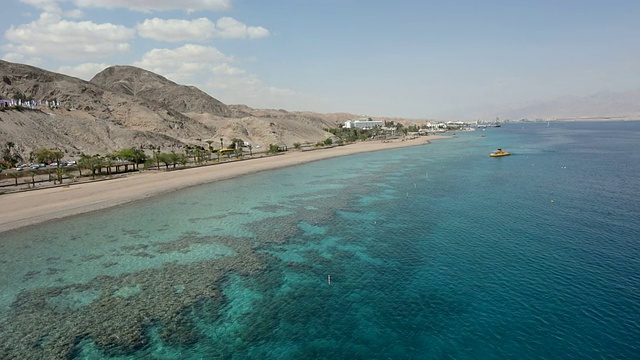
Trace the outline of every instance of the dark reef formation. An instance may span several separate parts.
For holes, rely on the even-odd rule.
[[[220,288],[226,276],[232,272],[245,277],[265,271],[268,256],[251,251],[248,239],[229,239],[214,237],[183,237],[176,241],[163,244],[162,251],[179,251],[193,244],[219,242],[230,246],[236,251],[236,255],[188,264],[169,263],[159,268],[124,274],[120,276],[100,276],[86,284],[42,288],[23,291],[15,301],[10,315],[4,322],[0,331],[0,359],[34,359],[63,359],[72,358],[77,344],[90,338],[106,355],[118,355],[129,354],[148,345],[148,330],[157,326],[162,340],[170,344],[186,344],[197,341],[198,334],[194,333],[189,314],[202,308],[215,309],[224,301]]]

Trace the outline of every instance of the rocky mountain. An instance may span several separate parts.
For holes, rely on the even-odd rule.
[[[182,113],[205,113],[225,117],[242,117],[248,115],[241,112],[233,111],[223,103],[195,87],[176,84],[162,76],[143,69],[131,66],[112,66],[95,75],[90,82],[113,92],[125,94],[152,102],[157,102],[166,107]]]
[[[30,152],[42,147],[63,149],[69,158],[83,154],[104,154],[121,148],[134,146],[148,149],[152,146],[159,146],[164,149],[178,149],[187,144],[202,144],[207,140],[214,140],[216,145],[221,138],[227,145],[233,137],[265,147],[272,143],[290,145],[296,142],[317,142],[331,136],[322,129],[337,126],[332,116],[326,118],[319,114],[290,112],[283,110],[253,109],[243,105],[226,105],[195,87],[177,84],[157,74],[130,66],[115,66],[104,70],[88,81],[21,64],[0,61],[0,99],[29,101],[30,105],[10,108],[0,107],[0,146],[11,141],[26,159]]]

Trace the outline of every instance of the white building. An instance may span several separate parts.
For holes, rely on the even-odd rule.
[[[370,118],[366,117],[361,117],[360,119],[354,120],[350,120],[345,122],[344,127],[348,129],[354,128],[365,129],[371,129],[375,127],[381,127],[385,124],[384,123],[383,121],[376,121]]]

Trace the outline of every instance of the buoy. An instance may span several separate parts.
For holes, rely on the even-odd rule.
[[[328,284],[330,287],[331,283],[331,277],[332,276],[328,275]]]
[[[553,198],[551,201],[550,199],[550,203],[554,203],[554,202]]]

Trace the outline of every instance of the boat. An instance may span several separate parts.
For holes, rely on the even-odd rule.
[[[503,151],[501,148],[498,148],[496,152],[490,154],[490,157],[498,157],[507,156],[511,155],[510,152]]]

